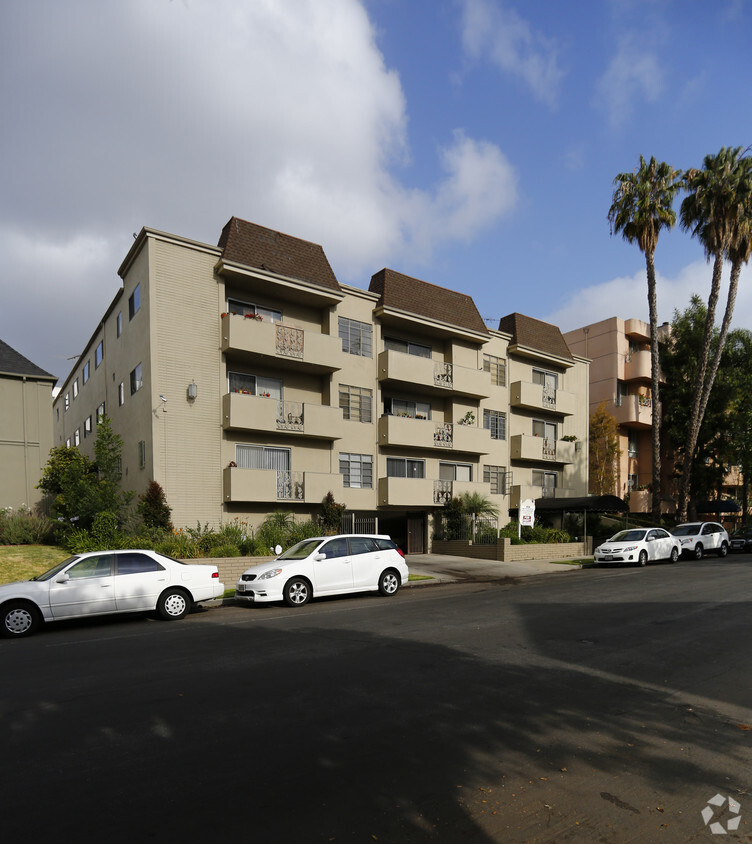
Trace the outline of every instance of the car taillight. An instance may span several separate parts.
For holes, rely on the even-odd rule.
[[[400,548],[398,548],[396,549],[401,556],[401,557],[405,558],[405,554],[403,552]]]
[[[213,572],[211,576],[213,578],[219,578],[219,574],[217,570],[216,572]]]

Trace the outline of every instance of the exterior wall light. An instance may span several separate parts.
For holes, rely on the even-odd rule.
[[[197,396],[197,386],[195,382],[191,382],[187,388],[187,398],[190,400],[195,400]]]

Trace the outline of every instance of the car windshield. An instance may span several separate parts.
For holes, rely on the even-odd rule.
[[[745,538],[752,537],[752,528],[746,527],[747,528],[742,528],[736,531],[733,535],[734,538]]]
[[[78,556],[73,556],[64,560],[42,574],[35,577],[33,580],[40,581],[46,581],[53,578],[60,571],[71,563],[78,559]]]
[[[699,534],[702,525],[698,523],[696,524],[687,524],[678,526],[673,529],[672,532],[674,536],[689,536]]]
[[[638,530],[635,529],[631,530],[625,530],[613,536],[609,541],[613,542],[640,541],[644,539],[645,534],[645,530]]]
[[[313,552],[317,546],[321,544],[322,538],[311,539],[303,540],[290,548],[280,555],[277,559],[284,560],[298,560],[303,559]]]

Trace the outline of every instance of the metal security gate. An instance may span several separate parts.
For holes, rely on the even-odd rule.
[[[378,517],[374,514],[360,514],[353,512],[346,512],[343,516],[341,522],[341,532],[351,534],[357,533],[374,534],[378,533]]]

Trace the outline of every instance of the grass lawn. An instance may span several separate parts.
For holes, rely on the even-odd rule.
[[[26,545],[12,546],[0,545],[0,584],[29,579],[44,572],[57,563],[71,555],[63,549],[54,546],[40,545]]]

